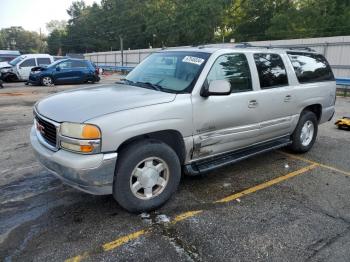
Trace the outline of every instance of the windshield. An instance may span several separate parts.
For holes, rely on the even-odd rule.
[[[24,57],[20,56],[14,59],[9,62],[10,65],[15,66],[16,65],[24,59]]]
[[[206,53],[196,52],[168,51],[170,52],[163,52],[152,54],[147,58],[132,71],[127,75],[126,80],[129,84],[133,84],[145,87],[152,87],[158,90],[177,93],[184,92],[191,92],[195,81],[203,68],[210,54]]]

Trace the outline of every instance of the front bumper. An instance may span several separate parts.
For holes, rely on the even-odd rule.
[[[117,157],[117,153],[104,154],[82,155],[63,150],[59,150],[55,152],[42,145],[37,137],[36,130],[33,125],[31,130],[30,139],[35,154],[40,163],[63,182],[75,188],[88,193],[96,195],[105,195],[112,194],[113,185],[113,181]]]

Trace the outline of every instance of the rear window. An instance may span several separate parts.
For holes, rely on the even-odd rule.
[[[292,64],[299,82],[302,83],[306,83],[324,81],[334,81],[334,76],[330,66],[324,56],[317,54],[298,52],[287,52],[287,53]]]
[[[51,64],[51,62],[50,58],[37,58],[38,67],[39,66],[43,65],[47,65]]]
[[[277,54],[263,53],[254,54],[254,58],[259,76],[260,83],[261,89],[266,89],[279,87],[288,85],[288,81],[286,69],[281,57]]]

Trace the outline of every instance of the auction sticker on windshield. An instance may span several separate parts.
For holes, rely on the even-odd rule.
[[[182,62],[195,64],[197,65],[201,65],[205,60],[201,58],[190,56],[185,56],[182,61]]]

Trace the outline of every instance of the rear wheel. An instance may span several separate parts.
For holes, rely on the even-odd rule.
[[[167,145],[159,141],[153,140],[147,140],[132,144],[120,152],[115,175],[113,189],[113,196],[121,206],[131,212],[139,212],[152,210],[158,208],[166,202],[177,189],[181,175],[181,169],[180,162],[174,150]]]
[[[301,114],[297,127],[292,135],[292,141],[293,141],[290,147],[290,148],[293,152],[300,153],[304,153],[310,150],[312,147],[314,143],[317,136],[318,128],[318,123],[316,115],[312,112],[310,111],[306,111]]]
[[[49,76],[44,76],[46,77],[43,77],[41,81],[42,85],[46,86],[50,86],[54,85],[54,83],[53,79]]]

